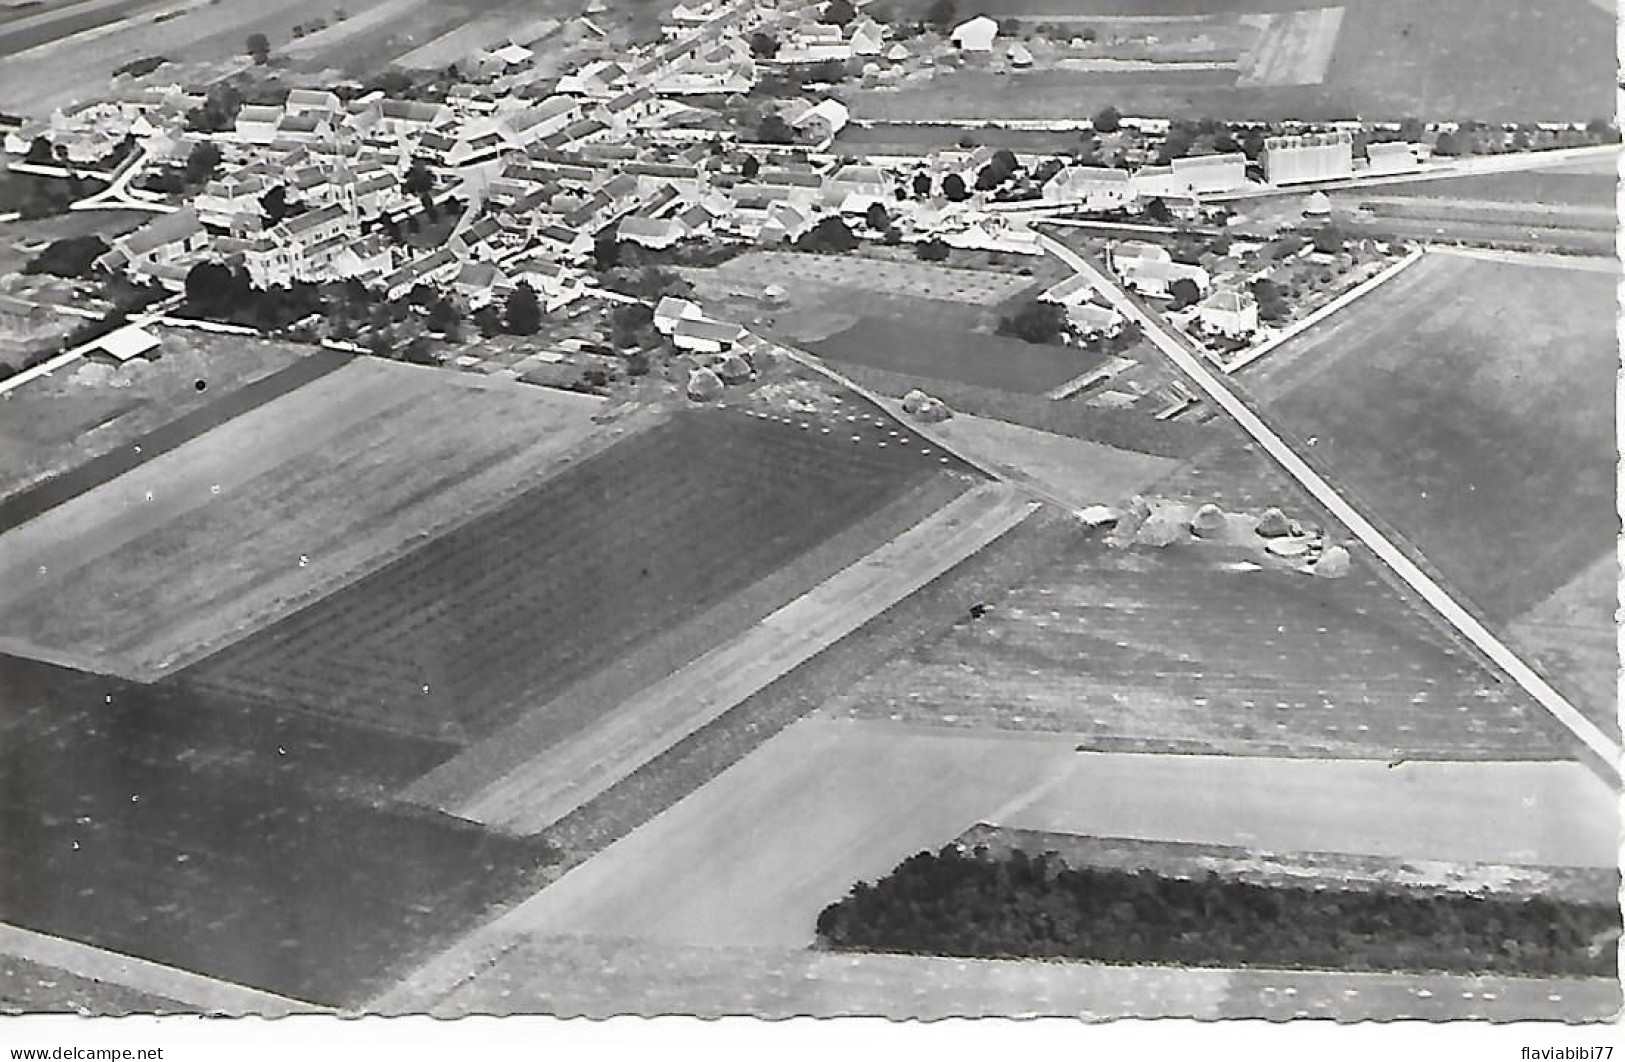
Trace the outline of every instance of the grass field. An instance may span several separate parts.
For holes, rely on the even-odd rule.
[[[1617,867],[1618,806],[1613,792],[1588,768],[1576,762],[1516,763],[1408,762],[1395,767],[1381,760],[1322,761],[1241,757],[1082,753],[1069,759],[1067,772],[1028,803],[1004,809],[992,823],[1027,830],[1237,846],[1277,852],[1318,851],[1394,858],[1595,868]]]
[[[1123,503],[1174,468],[1174,460],[1115,448],[995,419],[959,413],[934,427],[935,433],[962,454],[974,457],[1017,482],[1037,484],[1074,509],[1091,505]]]
[[[764,1018],[851,1016],[931,1019],[974,1016],[1058,1016],[1096,1020],[1130,1017],[1236,1018],[1442,1021],[1451,1019],[1603,1021],[1619,1009],[1619,986],[1611,979],[1568,980],[1304,971],[1190,969],[884,955],[837,955],[813,950],[717,948],[535,936],[526,939],[432,1006],[435,1015],[538,1013],[603,1018],[622,1014],[727,1016],[745,1012]]]
[[[1498,895],[1540,896],[1573,904],[1608,905],[1618,893],[1620,874],[1614,867],[1539,866],[1397,858],[1386,856],[1320,852],[1272,852],[1227,845],[1143,840],[1018,829],[980,824],[955,840],[968,851],[984,845],[995,856],[1019,850],[1032,857],[1054,852],[1068,867],[1151,871],[1163,877],[1197,879],[1211,872],[1230,879],[1277,887],[1320,887],[1336,889],[1402,888],[1413,894],[1439,895],[1492,892]]]
[[[933,323],[889,318],[865,318],[853,327],[806,346],[810,351],[833,362],[854,364],[929,378],[940,379],[1023,394],[1042,394],[1104,362],[1104,355],[1070,347],[1033,344],[1010,338],[941,327]]]
[[[1067,3],[1062,0],[1000,0],[987,13],[1041,21],[1043,15],[1175,15],[1254,14],[1339,6],[1345,9],[1323,84],[1237,85],[1237,71],[1152,71],[1139,74],[1057,71],[1005,75],[961,71],[893,92],[868,92],[850,97],[856,117],[870,119],[1018,118],[1083,118],[1110,104],[1129,114],[1195,118],[1330,120],[1339,118],[1398,119],[1411,115],[1496,121],[1581,120],[1611,114],[1612,16],[1586,0],[1556,0],[1535,6],[1499,0],[1489,11],[1481,0],[1445,0],[1420,6],[1409,0],[1351,0],[1339,5],[1270,0],[1133,0]]]
[[[189,1009],[176,1001],[92,979],[23,959],[0,956],[0,1013],[74,1012],[113,1015],[185,1012]]]
[[[1619,665],[1618,630],[1614,617],[1618,602],[1620,571],[1616,556],[1611,550],[1531,609],[1514,619],[1509,629],[1516,644],[1528,652],[1559,689],[1563,690],[1588,717],[1610,734],[1619,734],[1618,693]]]
[[[0,658],[4,752],[0,757],[0,783],[10,795],[0,816],[0,918],[16,925],[305,1000],[344,1005],[367,997],[421,948],[433,948],[463,931],[486,908],[532,875],[550,856],[544,845],[487,836],[465,823],[381,804],[379,794],[444,755],[433,744],[212,700],[173,682],[146,687],[9,658]]]
[[[1116,551],[1081,533],[1071,550],[1042,575],[1008,591],[982,619],[963,619],[944,637],[904,655],[829,701],[829,715],[970,728],[1064,732],[1089,748],[1332,757],[1558,757],[1565,755],[1538,709],[1517,700],[1468,659],[1435,643],[1424,619],[1409,612],[1364,565],[1337,582],[1244,567],[1229,553],[1196,546]]]
[[[1555,169],[1471,175],[1451,178],[1385,184],[1370,190],[1370,194],[1421,199],[1454,199],[1502,202],[1524,205],[1573,206],[1612,210],[1615,205],[1616,176],[1609,172],[1597,173]]]
[[[290,365],[308,354],[310,348],[286,342],[170,330],[162,331],[163,352],[158,361],[127,366],[117,371],[82,361],[0,395],[0,498],[101,455],[136,442],[141,436]]]
[[[437,527],[465,519],[545,471],[550,464],[595,434],[595,400],[366,358],[222,425],[7,533],[6,612],[0,631],[14,646],[144,679],[197,658],[377,565]]]
[[[209,687],[458,742],[476,740],[628,652],[681,618],[724,598],[878,507],[939,461],[900,448],[729,414],[694,413],[628,438],[511,501],[202,663],[196,673]]]
[[[1284,346],[1241,382],[1260,396],[1301,436],[1317,438],[1315,454],[1340,480],[1411,541],[1458,589],[1495,621],[1504,623],[1555,591],[1614,544],[1614,279],[1609,275],[1431,255],[1375,293]]]

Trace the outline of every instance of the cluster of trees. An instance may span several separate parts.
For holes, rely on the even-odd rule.
[[[1014,313],[1001,317],[996,329],[998,334],[1017,338],[1029,343],[1042,344],[1056,344],[1069,332],[1069,322],[1065,308],[1055,303],[1037,300],[1031,300]]]
[[[283,328],[310,315],[323,312],[327,304],[318,285],[298,281],[290,287],[255,288],[245,271],[214,262],[203,262],[192,267],[185,279],[185,303],[180,313],[185,315],[266,329]]]
[[[626,265],[618,266],[608,271],[602,278],[601,282],[606,289],[651,303],[668,296],[685,297],[692,294],[694,286],[674,271],[650,264],[639,267]]]
[[[0,176],[0,212],[17,211],[25,221],[64,213],[75,200],[106,188],[105,182],[75,175],[64,178],[47,177],[31,174],[11,172]]]
[[[200,140],[191,149],[183,167],[178,169],[172,166],[145,174],[139,185],[146,190],[170,194],[181,194],[190,189],[200,188],[216,175],[221,163],[221,152],[212,140]]]
[[[1014,153],[1007,149],[998,149],[990,160],[977,175],[975,189],[982,191],[988,191],[996,188],[1003,184],[1015,174],[1019,167]]]
[[[1278,284],[1269,279],[1265,278],[1253,282],[1249,289],[1257,302],[1260,319],[1265,322],[1276,323],[1287,319],[1290,314],[1290,308]]]
[[[1618,910],[1568,901],[1461,894],[1422,894],[1395,889],[1327,890],[1254,884],[1209,874],[1204,878],[1184,879],[1113,869],[1072,869],[1052,855],[962,853],[952,846],[915,855],[874,886],[859,884],[848,897],[822,911],[816,925],[821,943],[838,948],[940,955],[1074,958],[1108,962],[1372,970],[1405,969],[1597,977],[1613,973],[1614,950],[1590,946],[1620,929]]]
[[[947,260],[951,253],[950,245],[938,238],[932,238],[915,244],[915,251],[916,257],[923,261],[934,262],[941,262]]]
[[[818,221],[794,241],[795,250],[806,252],[834,254],[849,252],[858,246],[858,239],[842,218],[830,216]]]
[[[72,279],[89,279],[92,274],[92,266],[95,260],[108,250],[108,245],[97,235],[62,238],[51,243],[26,265],[23,271],[28,274],[45,274]]]
[[[269,61],[271,49],[270,42],[264,33],[254,33],[247,37],[245,43],[245,51],[257,65],[264,65]]]

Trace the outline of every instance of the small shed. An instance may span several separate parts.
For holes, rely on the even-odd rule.
[[[137,360],[153,361],[157,359],[161,342],[158,337],[137,326],[128,325],[100,338],[86,349],[85,356],[93,360],[115,365],[124,365]]]

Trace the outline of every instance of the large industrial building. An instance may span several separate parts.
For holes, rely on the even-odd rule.
[[[1276,185],[1286,185],[1351,177],[1353,173],[1353,157],[1352,134],[1346,130],[1333,132],[1272,137],[1265,140],[1263,158],[1266,182]]]

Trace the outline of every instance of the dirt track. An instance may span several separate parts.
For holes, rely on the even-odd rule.
[[[635,697],[574,740],[543,752],[524,766],[447,811],[469,819],[520,832],[538,832],[601,793],[756,690],[784,674],[1018,524],[1033,508],[1008,487],[991,483],[963,495],[931,517],[763,621],[747,635],[713,651]]]

